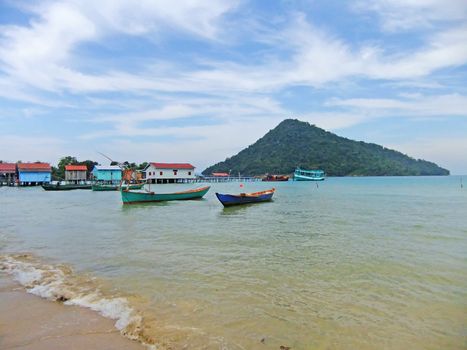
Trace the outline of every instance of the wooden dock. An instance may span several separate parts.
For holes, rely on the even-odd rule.
[[[192,179],[181,179],[176,183],[215,183],[236,182],[255,182],[260,181],[263,179],[256,177],[237,176],[227,177],[214,177],[210,176],[212,177],[199,177]]]
[[[234,176],[230,177],[202,177],[194,179],[193,182],[206,182],[210,183],[225,182],[253,182],[260,181],[263,179],[256,177],[245,177]]]

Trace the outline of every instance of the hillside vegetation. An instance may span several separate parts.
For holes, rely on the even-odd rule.
[[[440,167],[433,163],[425,160],[415,159],[396,151],[388,149],[376,144],[355,141],[338,136],[308,123],[292,119],[286,119],[256,142],[237,154],[204,170],[203,174],[208,175],[214,172],[230,172],[235,175],[239,174],[252,176],[267,174],[290,174],[298,166],[304,169],[322,169],[330,176],[380,176],[413,175],[449,175],[449,171]]]

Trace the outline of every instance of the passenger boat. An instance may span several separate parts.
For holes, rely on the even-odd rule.
[[[262,177],[262,181],[272,182],[283,181],[288,181],[289,179],[289,177],[284,175],[266,175],[263,179]]]
[[[120,185],[114,184],[96,184],[92,185],[92,190],[95,191],[115,191],[120,190]],[[140,184],[135,184],[123,185],[123,188],[128,189],[134,190],[138,189],[142,189],[144,185],[144,183],[138,183]]]
[[[294,173],[294,181],[323,181],[325,178],[325,174],[323,170],[305,170],[298,168],[297,168]]]
[[[93,187],[92,186],[91,184],[63,184],[59,182],[55,184],[50,183],[41,185],[42,188],[47,191],[61,191],[78,190],[80,189],[85,190],[89,190]]]
[[[237,195],[216,193],[216,196],[220,202],[225,206],[223,207],[238,205],[253,203],[257,203],[264,202],[272,200],[272,197],[276,189],[272,188],[272,189],[264,191],[251,193],[242,193]]]
[[[123,204],[130,204],[152,202],[157,202],[179,200],[184,200],[199,199],[203,197],[209,190],[210,186],[185,191],[170,193],[158,193],[146,191],[132,191],[123,186],[120,192],[122,197]]]

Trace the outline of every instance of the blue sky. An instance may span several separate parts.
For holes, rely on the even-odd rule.
[[[191,162],[201,169],[234,154],[255,141],[285,118],[297,118],[352,139],[377,143],[413,156],[433,161],[457,174],[467,174],[467,4],[466,0],[274,1],[221,0],[133,1],[110,0],[90,1],[34,1],[2,0],[0,7],[0,160],[55,161],[66,155],[106,162],[97,150],[121,161]]]

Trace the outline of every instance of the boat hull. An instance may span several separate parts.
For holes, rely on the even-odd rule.
[[[90,190],[92,187],[92,185],[84,184],[59,184],[61,185],[55,184],[44,184],[41,186],[44,190],[49,191],[59,191],[80,190]]]
[[[120,190],[120,185],[101,185],[97,184],[99,185],[92,185],[92,190],[95,191],[115,191]],[[144,184],[132,184],[128,186],[127,185],[123,185],[123,188],[132,190],[141,189],[143,188]]]
[[[178,200],[186,200],[199,199],[203,197],[209,190],[210,186],[205,187],[188,191],[169,193],[140,192],[135,192],[124,189],[121,190],[121,193],[123,204],[132,204],[139,203],[158,202]]]
[[[265,191],[259,194],[242,194],[238,195],[224,194],[216,193],[216,196],[223,205],[225,207],[247,204],[259,203],[271,201],[274,193],[274,189],[270,191]]]
[[[127,185],[123,185],[122,188],[125,189],[135,190],[136,189],[142,189],[144,187],[144,183],[140,183],[142,184],[130,184],[129,186]],[[117,190],[120,190],[120,186],[118,186]]]
[[[294,175],[294,181],[322,181],[326,178],[322,177],[314,177],[299,175]]]

